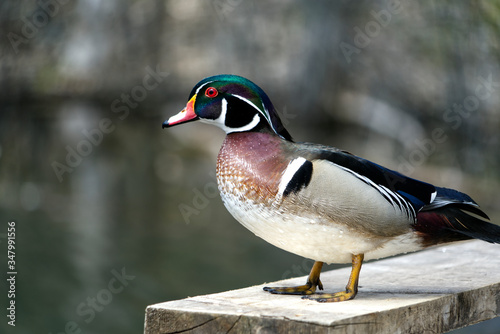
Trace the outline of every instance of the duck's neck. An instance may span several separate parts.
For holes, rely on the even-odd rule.
[[[229,188],[235,187],[240,191],[245,192],[247,196],[254,196],[275,197],[281,176],[288,163],[283,150],[283,139],[273,134],[257,132],[243,132],[241,133],[232,133],[227,135],[220,150],[217,161],[217,177],[221,191],[233,191]]]

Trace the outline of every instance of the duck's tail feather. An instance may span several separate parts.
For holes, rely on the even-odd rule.
[[[491,223],[488,217],[468,195],[451,189],[443,188],[436,188],[437,192],[436,197],[432,203],[423,207],[417,215],[417,221],[414,227],[417,232],[420,233],[429,244],[433,244],[473,238],[483,240],[492,243],[500,243],[500,226]]]

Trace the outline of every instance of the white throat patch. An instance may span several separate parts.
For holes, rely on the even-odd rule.
[[[216,119],[213,120],[209,119],[200,119],[200,121],[207,123],[213,124],[217,126],[223,130],[228,134],[234,132],[241,132],[248,131],[256,127],[260,123],[260,118],[258,114],[255,114],[252,120],[247,124],[241,127],[236,128],[232,128],[225,125],[225,121],[227,113],[227,107],[228,103],[226,99],[222,99],[222,108],[220,116]]]

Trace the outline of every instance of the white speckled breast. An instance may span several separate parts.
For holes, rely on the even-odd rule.
[[[251,201],[242,199],[234,194],[221,191],[221,197],[227,209],[235,219],[257,236],[282,249],[307,258],[328,263],[351,263],[351,254],[359,254],[364,253],[366,260],[379,258],[422,249],[418,239],[414,233],[409,232],[399,236],[390,238],[371,238],[345,226],[321,221],[318,216],[298,215],[290,215],[284,212],[279,207],[275,208],[264,204],[258,204]]]

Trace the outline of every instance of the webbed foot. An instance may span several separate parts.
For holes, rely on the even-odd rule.
[[[316,261],[313,266],[310,273],[307,281],[305,285],[298,286],[292,287],[263,287],[264,291],[267,291],[273,294],[278,294],[301,295],[310,295],[315,293],[317,287],[319,290],[323,290],[323,286],[319,278],[323,262]]]

